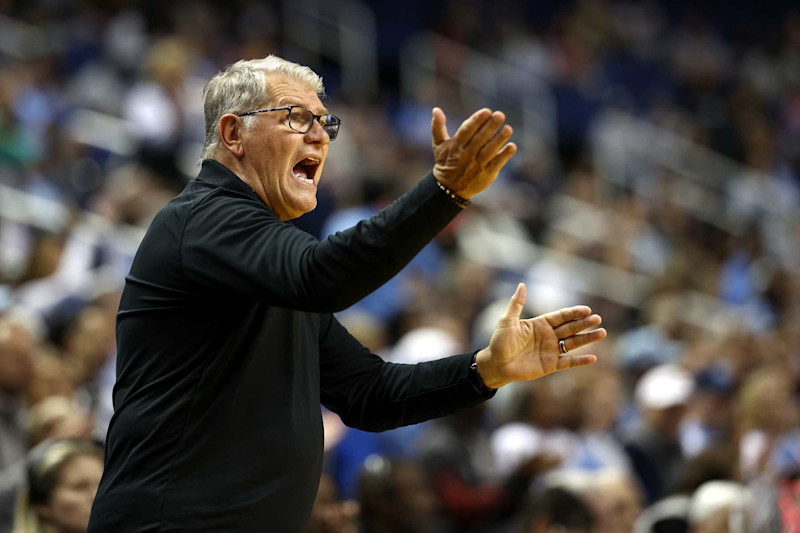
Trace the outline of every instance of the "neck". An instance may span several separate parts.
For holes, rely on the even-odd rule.
[[[257,175],[248,166],[242,163],[241,159],[236,157],[228,152],[223,150],[219,150],[214,155],[212,159],[220,163],[233,172],[236,176],[253,190],[270,209],[272,208],[268,200],[264,186],[260,181],[249,177]]]

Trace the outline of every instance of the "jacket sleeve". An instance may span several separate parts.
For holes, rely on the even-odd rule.
[[[462,354],[414,365],[390,363],[373,354],[350,334],[331,314],[321,317],[320,342],[320,378],[321,402],[330,410],[337,413],[346,425],[368,431],[382,431],[439,417],[473,406],[493,396],[494,392],[483,394],[474,387],[469,378],[469,368],[473,353]]]
[[[193,209],[186,222],[181,237],[180,260],[183,273],[190,281],[210,290],[238,294],[278,306],[313,312],[334,312],[348,307],[376,289],[396,274],[461,211],[437,187],[433,176],[429,174],[407,193],[381,212],[349,229],[320,241],[292,225],[282,222],[258,200],[234,194],[212,194]]]

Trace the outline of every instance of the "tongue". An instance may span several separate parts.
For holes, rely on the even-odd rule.
[[[308,179],[307,171],[306,170],[303,166],[298,164],[299,165],[294,166],[293,169],[293,173],[295,177],[302,179]]]

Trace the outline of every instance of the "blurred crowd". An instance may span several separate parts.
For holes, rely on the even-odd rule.
[[[601,315],[610,336],[595,349],[600,361],[591,367],[502,388],[491,402],[444,419],[380,434],[353,431],[324,409],[326,464],[308,531],[419,532],[755,532],[800,531],[800,225],[792,223],[800,201],[800,12],[778,3],[758,13],[655,0],[588,0],[532,3],[441,0],[411,3],[393,19],[380,2],[367,2],[377,17],[381,91],[369,99],[340,91],[337,64],[329,58],[310,65],[325,77],[330,108],[344,123],[326,164],[317,209],[295,223],[321,238],[375,213],[430,170],[429,107],[443,106],[452,129],[478,105],[456,89],[469,57],[435,49],[437,91],[410,95],[400,91],[398,56],[415,30],[435,32],[542,80],[553,94],[555,138],[521,150],[496,183],[393,280],[339,317],[361,342],[390,361],[412,363],[484,347],[518,280],[528,283],[528,315],[585,302]],[[241,0],[227,3],[0,0],[0,327],[0,531],[83,532],[102,469],[102,441],[113,411],[116,307],[137,242],[153,216],[195,174],[203,136],[202,86],[217,70],[234,60],[281,53],[286,40],[280,18],[288,4]],[[687,207],[680,168],[649,167],[609,186],[591,140],[608,111],[635,116],[728,159],[730,172],[698,210]],[[703,215],[705,210],[737,222],[734,227]],[[509,81],[508,91],[525,91]]]

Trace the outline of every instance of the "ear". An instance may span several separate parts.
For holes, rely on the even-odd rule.
[[[225,114],[220,119],[218,125],[218,134],[222,145],[236,157],[242,157],[244,153],[242,134],[244,133],[244,125],[240,117],[234,114]]]

